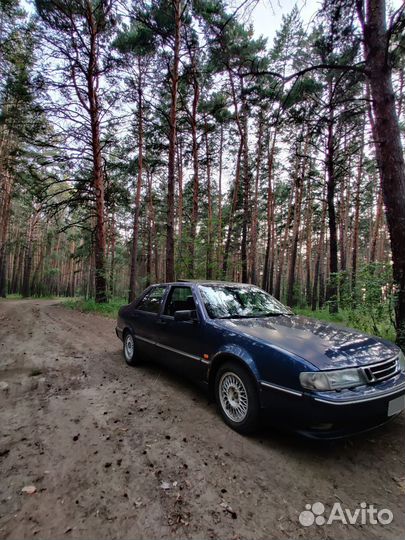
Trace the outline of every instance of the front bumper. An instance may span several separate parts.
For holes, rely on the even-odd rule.
[[[267,417],[282,418],[284,423],[288,417],[290,427],[310,437],[323,438],[338,438],[375,428],[389,421],[396,416],[399,412],[388,414],[388,410],[390,402],[405,395],[405,373],[401,372],[391,379],[376,385],[367,385],[351,390],[343,390],[339,392],[310,392],[288,391],[267,383],[261,383],[261,403]]]

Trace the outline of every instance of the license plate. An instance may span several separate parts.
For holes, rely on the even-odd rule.
[[[398,397],[390,401],[388,405],[388,416],[391,416],[400,412],[405,409],[405,395]]]

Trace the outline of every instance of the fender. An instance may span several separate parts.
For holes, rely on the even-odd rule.
[[[224,344],[214,355],[211,361],[208,373],[208,379],[210,379],[210,373],[216,369],[214,369],[220,359],[221,355],[225,355],[233,356],[237,360],[243,363],[248,370],[252,375],[256,383],[260,380],[260,376],[255,363],[252,357],[244,348],[239,345],[235,344]]]

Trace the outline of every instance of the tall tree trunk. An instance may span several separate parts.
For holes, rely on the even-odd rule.
[[[238,200],[242,162],[242,156],[247,160],[247,151],[245,145],[245,141],[244,137],[245,131],[243,123],[243,118],[241,121],[233,73],[230,67],[228,65],[228,73],[231,90],[233,104],[236,123],[239,135],[239,145],[237,157],[236,170],[233,194],[230,217],[229,215],[227,237],[224,252],[224,256],[222,270],[223,278],[226,279],[227,270],[230,246],[232,237],[234,222],[234,217],[238,204]],[[243,178],[244,168],[246,163],[244,159],[242,176]],[[242,248],[242,260],[243,258],[243,246]]]
[[[143,96],[142,83],[143,85],[141,58],[138,58],[138,86],[137,90],[138,100],[138,165],[136,186],[134,215],[133,224],[133,230],[131,256],[131,264],[129,294],[129,303],[135,300],[136,294],[138,267],[137,255],[138,253],[139,228],[140,206],[142,185],[143,163]]]
[[[222,266],[223,252],[222,239],[222,164],[223,154],[224,134],[223,125],[221,122],[220,133],[219,162],[218,181],[218,210],[217,233],[217,272],[220,276],[220,270]]]
[[[358,13],[363,30],[364,40],[366,71],[370,85],[375,123],[376,145],[379,150],[379,161],[385,210],[391,245],[393,265],[393,276],[396,292],[395,315],[397,342],[405,351],[405,165],[398,118],[395,106],[395,99],[392,83],[392,66],[389,51],[389,41],[392,29],[387,29],[386,20],[386,7],[385,0],[365,0],[365,11],[358,2]]]
[[[310,177],[308,178],[307,197],[307,203],[305,224],[306,234],[305,264],[305,287],[306,303],[308,306],[311,305],[312,294],[311,277],[312,246],[312,233],[313,211],[312,186]]]
[[[154,277],[156,282],[160,281],[159,280],[158,257],[158,250],[157,239],[156,226],[155,209],[153,200],[152,183],[152,174],[148,172],[147,174],[148,190],[148,214],[150,222],[151,244],[151,249],[154,254]],[[152,281],[152,271],[148,278],[149,281]],[[152,266],[152,256],[151,258],[151,268]]]
[[[326,182],[323,191],[321,220],[319,238],[318,247],[315,260],[311,302],[311,308],[314,312],[317,308],[319,300],[323,295],[323,274],[321,266],[322,264],[324,253],[324,243],[326,224],[327,205],[326,190]],[[322,285],[321,282],[321,275],[322,277]],[[320,302],[320,307],[323,302]]]
[[[110,235],[111,249],[110,269],[109,286],[110,297],[112,298],[114,297],[115,289],[114,285],[115,283],[115,265],[116,243],[116,237],[115,216],[115,212],[114,207],[112,210]]]
[[[353,235],[352,258],[351,280],[352,298],[355,302],[356,281],[357,275],[358,250],[359,238],[360,204],[361,184],[363,168],[364,155],[362,147],[361,151],[358,168],[356,183],[355,200],[355,210],[353,228]]]
[[[228,223],[228,228],[226,241],[224,249],[224,253],[222,269],[222,275],[223,279],[226,279],[228,266],[228,262],[233,230],[234,220],[234,216],[237,208],[238,202],[238,198],[240,182],[240,175],[241,161],[243,149],[243,140],[240,141],[237,158],[235,178],[231,207]]]
[[[338,251],[337,230],[335,204],[336,177],[335,172],[335,153],[334,130],[334,114],[331,106],[329,114],[327,138],[326,169],[327,173],[327,195],[328,213],[329,235],[329,269],[330,273],[328,287],[327,296],[329,303],[329,309],[330,313],[336,313],[338,309]],[[331,81],[329,84],[329,95],[332,95]]]
[[[251,232],[250,266],[251,278],[251,282],[254,284],[258,284],[259,278],[257,268],[257,251],[258,229],[258,209],[259,187],[260,175],[261,171],[262,149],[263,123],[263,115],[260,114],[258,121],[257,150],[256,167],[253,206]]]
[[[211,168],[210,153],[208,131],[208,127],[205,121],[205,131],[206,153],[206,161],[207,183],[207,201],[208,205],[207,212],[207,244],[206,267],[206,279],[212,279],[213,273],[212,263],[213,243],[212,203],[211,176]]]
[[[187,262],[188,270],[188,278],[194,278],[195,258],[195,245],[198,219],[199,203],[199,149],[197,127],[197,115],[200,93],[200,88],[197,75],[195,53],[190,53],[193,76],[192,79],[193,94],[192,109],[190,116],[190,121],[192,140],[193,177],[193,185],[192,208],[190,227],[190,233],[188,241],[189,245]]]
[[[11,174],[7,169],[0,168],[0,179],[2,182],[1,188],[2,192],[2,196],[0,200],[0,297],[6,297],[7,291],[7,254],[8,232],[11,209],[11,201],[13,180]]]
[[[306,171],[306,157],[308,141],[308,134],[305,141],[303,156],[304,155],[302,164],[300,168],[299,156],[296,157],[298,165],[296,169],[295,182],[295,194],[294,215],[291,247],[288,270],[287,285],[287,290],[286,301],[288,306],[293,306],[295,303],[294,293],[295,277],[295,273],[297,261],[297,257],[300,225],[301,221],[301,211],[303,191],[303,184]]]
[[[38,212],[35,210],[31,216],[29,222],[26,240],[27,240],[24,261],[24,265],[22,285],[22,297],[29,297],[31,293],[31,277],[33,257],[33,243],[36,224],[37,224]]]
[[[104,174],[102,158],[100,126],[100,109],[98,92],[99,86],[99,75],[97,37],[98,32],[97,27],[98,24],[94,17],[93,9],[89,4],[88,11],[88,18],[90,29],[90,39],[89,62],[87,76],[87,89],[89,101],[89,112],[91,128],[91,136],[93,167],[93,185],[95,193],[96,209],[95,244],[94,254],[95,256],[95,299],[97,303],[103,303],[107,301],[106,287],[105,262],[106,243],[105,232],[105,213]]]
[[[178,231],[178,235],[179,251],[181,252],[183,241],[183,153],[182,140],[183,139],[179,138],[177,148],[177,164],[178,186],[178,196],[177,213]]]
[[[377,246],[377,242],[379,235],[381,226],[383,223],[383,203],[382,190],[381,188],[378,189],[377,206],[375,218],[375,221],[373,225],[372,230],[370,246],[370,255],[369,259],[370,263],[374,263],[376,260]]]
[[[166,227],[167,231],[166,242],[166,281],[170,282],[175,280],[174,251],[174,228],[175,206],[175,177],[176,155],[177,115],[177,103],[178,93],[180,52],[181,24],[181,0],[173,0],[175,30],[174,35],[173,58],[172,66],[170,71],[171,87],[171,100],[169,118],[169,142],[168,165],[168,180],[167,203],[167,220]]]
[[[293,187],[291,187],[288,203],[288,212],[284,230],[284,236],[280,246],[279,259],[279,264],[274,291],[274,295],[277,299],[281,299],[281,284],[283,275],[284,267],[285,255],[288,247],[289,233],[292,215],[292,203],[294,191]]]
[[[274,267],[274,262],[271,257],[272,249],[274,246],[272,241],[274,230],[274,199],[272,183],[274,164],[275,150],[277,131],[275,127],[271,143],[269,139],[267,154],[267,170],[268,177],[267,200],[267,236],[265,257],[262,284],[262,288],[268,292],[272,292],[272,270]]]
[[[241,252],[242,274],[242,282],[246,283],[250,281],[248,270],[248,227],[250,212],[250,183],[249,166],[248,143],[248,109],[246,99],[243,97],[242,127],[243,133],[243,207],[242,230]]]

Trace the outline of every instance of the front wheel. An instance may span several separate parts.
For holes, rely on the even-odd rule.
[[[215,385],[215,389],[216,401],[221,415],[226,423],[235,430],[244,434],[250,433],[257,428],[259,420],[259,402],[257,389],[251,375],[242,367],[235,363],[229,362],[221,366],[216,374]]]
[[[128,331],[125,333],[123,341],[123,352],[126,363],[131,366],[136,366],[139,362],[139,358],[136,352],[135,342],[134,337],[132,333]]]

